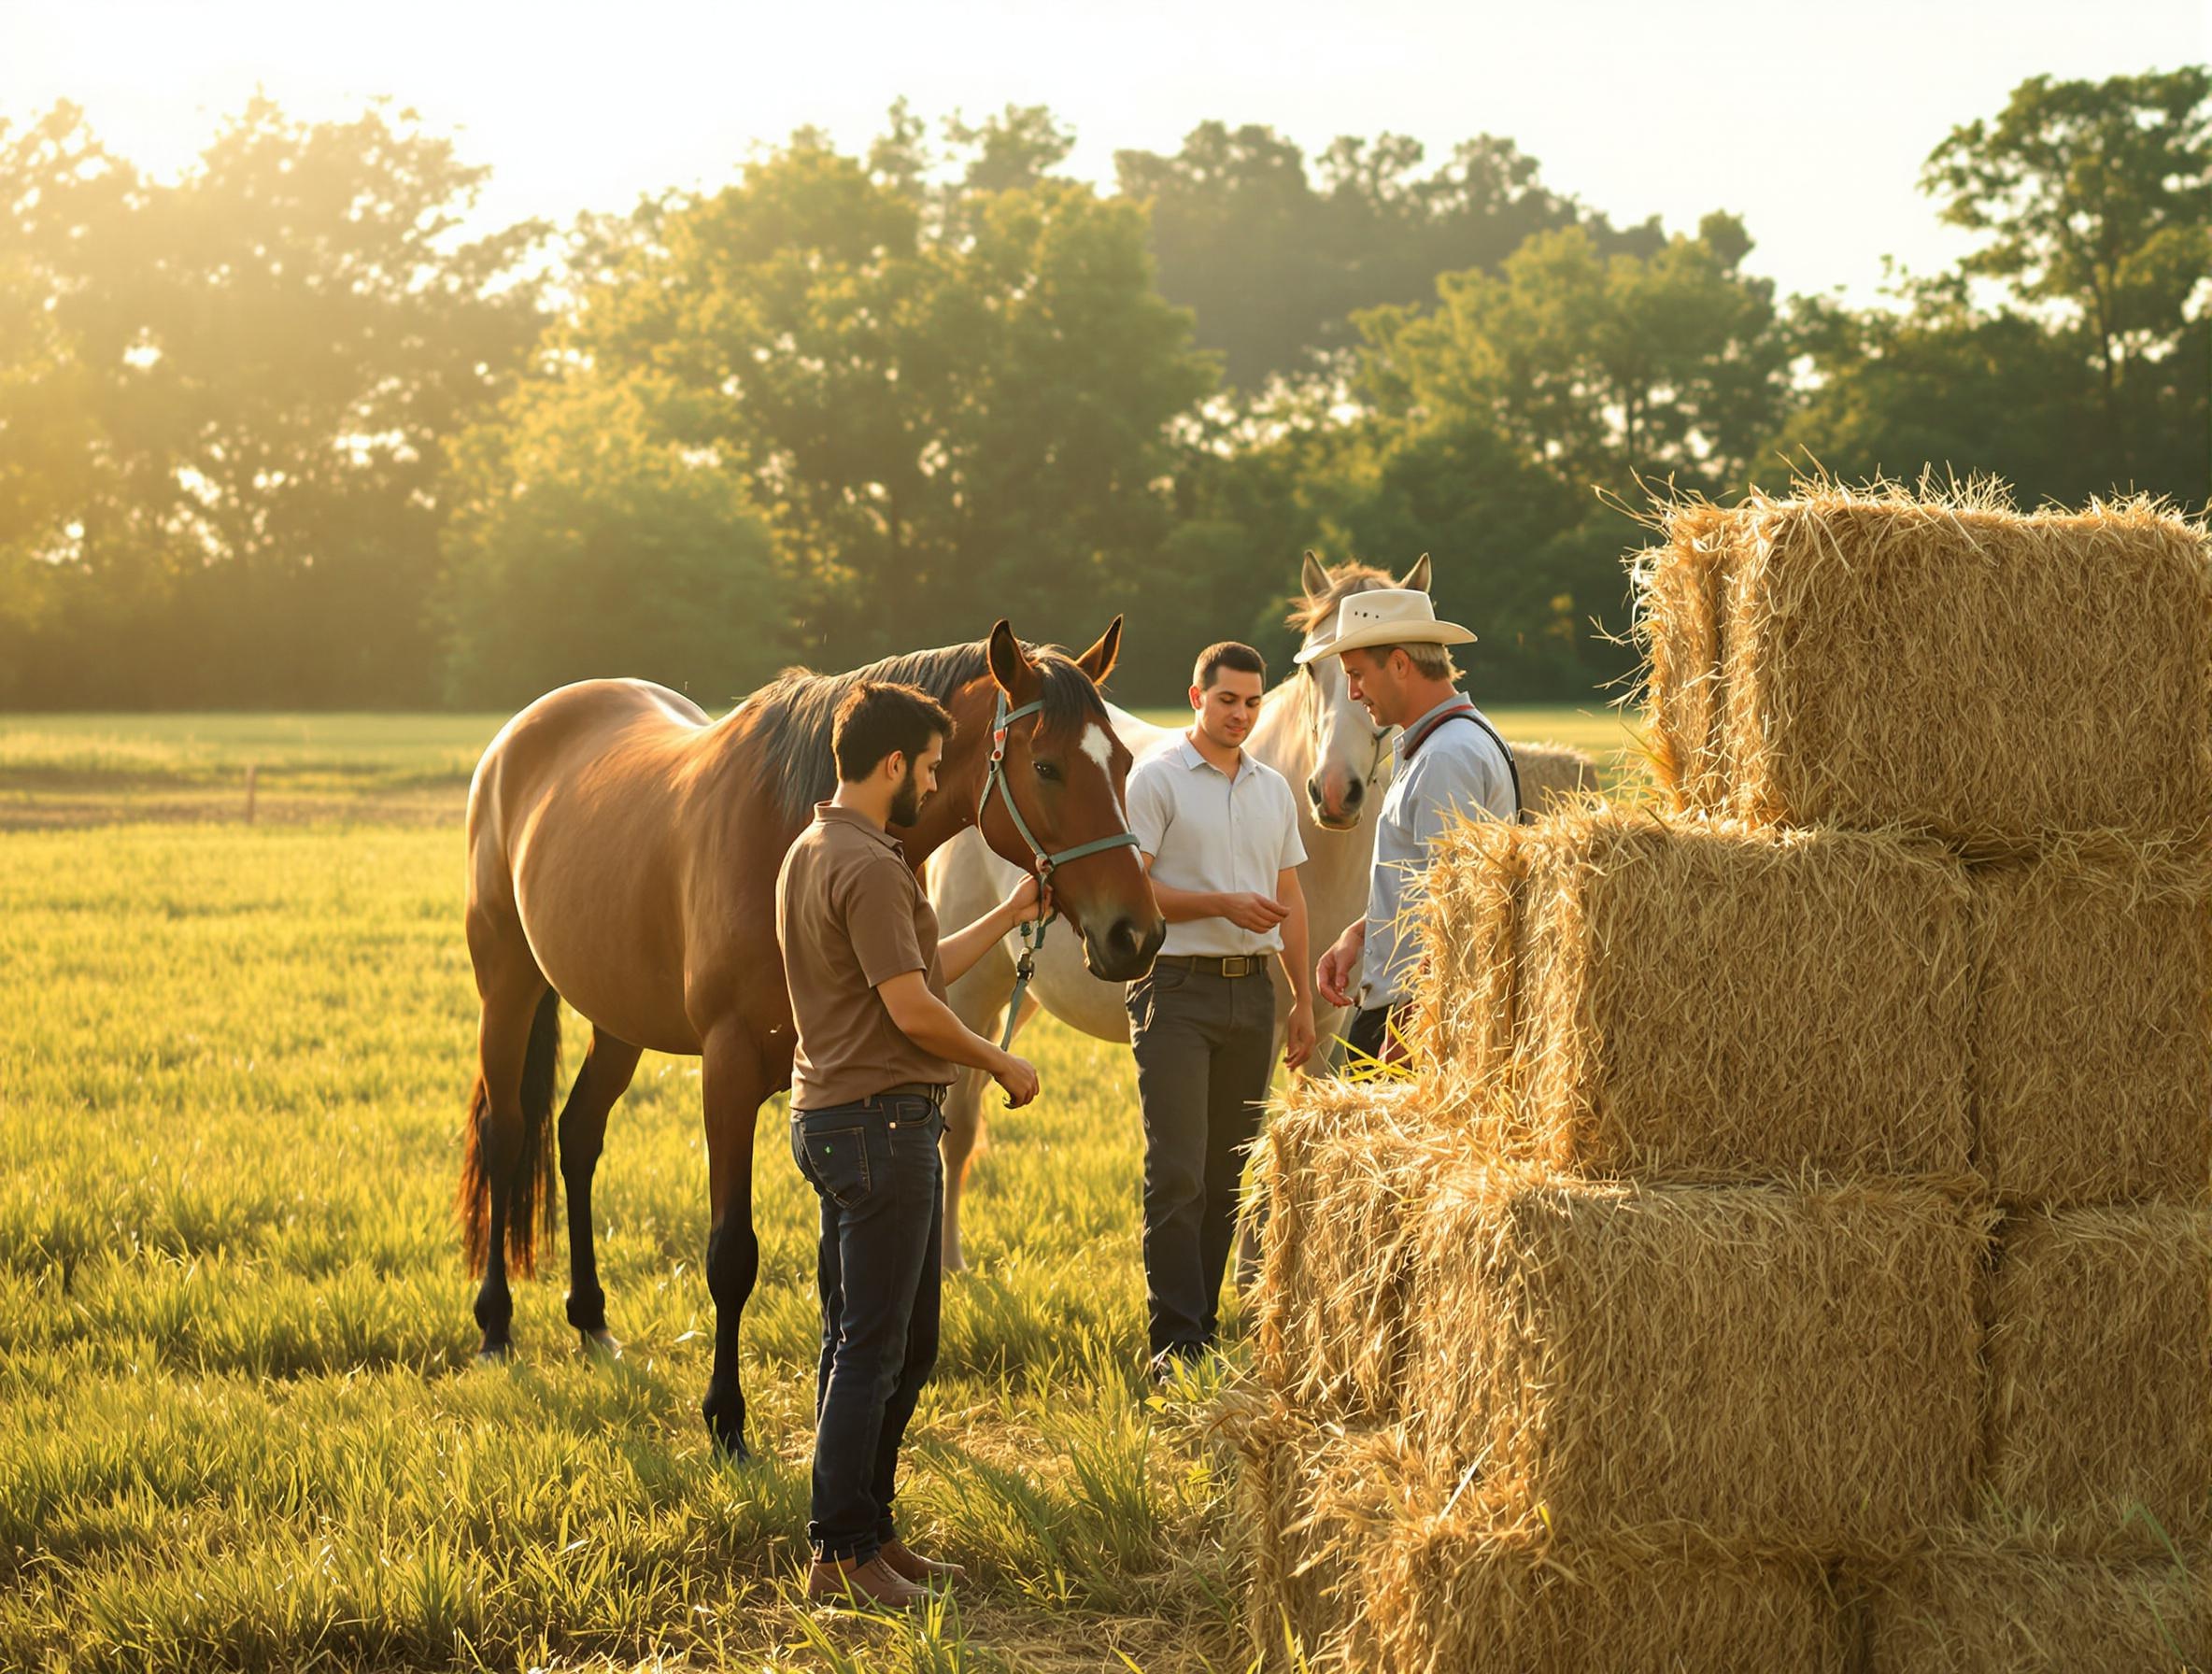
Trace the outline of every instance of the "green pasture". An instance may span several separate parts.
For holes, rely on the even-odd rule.
[[[972,1188],[969,1273],[951,1289],[942,1369],[918,1418],[906,1511],[917,1537],[963,1558],[978,1578],[960,1612],[895,1628],[809,1615],[786,1596],[802,1553],[815,1329],[811,1199],[789,1159],[780,1110],[762,1115],[755,1191],[764,1270],[744,1329],[758,1465],[731,1468],[711,1455],[696,1411],[710,1355],[704,1178],[695,1061],[649,1057],[613,1124],[597,1199],[612,1323],[631,1348],[615,1366],[583,1359],[560,1317],[564,1252],[547,1280],[518,1286],[518,1364],[480,1369],[447,1212],[475,1014],[461,934],[460,834],[449,828],[121,826],[0,836],[0,979],[9,1017],[0,1064],[0,1667],[62,1670],[619,1665],[658,1657],[706,1667],[1127,1668],[1240,1667],[1227,1457],[1196,1432],[1204,1391],[1153,1408],[1141,1402],[1137,1120],[1127,1053],[1044,1026],[1032,1038],[1047,1091],[1033,1111],[1000,1115]]]
[[[459,822],[468,779],[477,757],[506,718],[503,715],[239,714],[153,715],[0,715],[0,830],[114,823],[118,820],[236,822],[245,819],[250,767],[256,824],[361,819],[412,825]],[[1585,749],[1610,773],[1636,755],[1635,736],[1620,712],[1595,702],[1582,707],[1503,706],[1487,710],[1510,740],[1565,744]],[[1183,725],[1185,711],[1157,709],[1140,712],[1160,725]]]
[[[481,1369],[448,1213],[475,1014],[462,936],[461,810],[467,774],[500,716],[42,716],[0,719],[0,1667],[52,1670],[452,1667],[1242,1669],[1251,1658],[1240,1622],[1233,1455],[1206,1427],[1207,1388],[1148,1402],[1141,1381],[1140,1133],[1127,1054],[1042,1021],[1026,1037],[1046,1085],[1033,1110],[996,1116],[966,1213],[971,1270],[950,1286],[942,1366],[917,1420],[906,1513],[915,1533],[971,1567],[959,1610],[896,1627],[807,1613],[788,1596],[803,1551],[815,1314],[811,1199],[789,1160],[780,1109],[762,1114],[754,1192],[764,1269],[744,1331],[758,1464],[732,1468],[711,1455],[696,1410],[710,1357],[704,1170],[695,1061],[649,1056],[613,1122],[595,1201],[612,1326],[631,1346],[619,1365],[583,1359],[560,1315],[566,1252],[518,1293],[518,1363]],[[1624,732],[1603,712],[1506,711],[1508,735],[1618,749]],[[246,766],[255,767],[260,820],[242,823]]]

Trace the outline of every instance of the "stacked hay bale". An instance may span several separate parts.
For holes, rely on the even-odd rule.
[[[1405,1670],[2180,1667],[2212,1664],[2212,576],[2202,532],[2142,504],[2068,517],[1819,489],[1791,500],[1678,510],[1641,569],[1659,802],[1572,807],[1530,826],[1468,825],[1445,839],[1431,872],[1415,1076],[1300,1087],[1273,1122],[1262,1162],[1272,1206],[1257,1326],[1255,1628],[1269,1653]]]

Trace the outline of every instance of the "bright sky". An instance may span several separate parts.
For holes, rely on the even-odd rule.
[[[1683,230],[1714,206],[1741,212],[1759,246],[1750,263],[1791,291],[1842,287],[1871,301],[1888,253],[1922,271],[1946,265],[1964,247],[1914,188],[1920,163],[1954,123],[1996,111],[2014,84],[2035,73],[2091,78],[2212,59],[2212,0],[1861,0],[1854,5],[1740,0],[1124,0],[1113,6],[1000,0],[827,0],[820,4],[412,0],[338,7],[292,0],[0,0],[0,119],[17,122],[65,97],[84,106],[109,147],[159,172],[178,171],[258,84],[296,116],[344,117],[387,93],[460,135],[463,155],[494,167],[483,210],[495,220],[626,207],[644,191],[726,180],[752,146],[810,122],[858,149],[900,93],[931,120],[960,107],[972,119],[1012,104],[1047,104],[1079,134],[1073,170],[1109,183],[1116,148],[1172,150],[1200,120],[1271,124],[1313,152],[1338,134],[1410,133],[1440,159],[1457,139],[1483,130],[1511,137],[1540,162],[1546,181],[1627,223],[1655,211]]]

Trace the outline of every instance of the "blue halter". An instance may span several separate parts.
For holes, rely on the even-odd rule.
[[[1015,829],[1031,852],[1041,884],[1048,886],[1054,870],[1063,864],[1114,848],[1141,846],[1139,838],[1128,830],[1056,852],[1047,851],[1026,822],[1005,775],[1004,759],[1008,730],[1014,722],[1042,711],[1041,700],[1009,710],[1003,690],[998,694],[992,746],[976,814],[979,831],[995,787]],[[1056,910],[1019,926],[1023,950],[1017,961],[1015,986],[1008,1003],[1006,1024],[1000,1045],[1002,1052],[1009,1047],[1017,1023],[1020,1008],[1034,974],[1036,954],[1042,949],[1048,926],[1057,915]]]

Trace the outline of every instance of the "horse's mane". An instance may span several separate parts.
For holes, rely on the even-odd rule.
[[[1305,636],[1336,611],[1343,599],[1356,592],[1397,587],[1397,582],[1384,571],[1354,560],[1326,571],[1330,586],[1323,595],[1303,597],[1294,603],[1285,624]]]
[[[788,823],[801,826],[812,816],[814,804],[830,797],[838,782],[830,741],[836,710],[846,694],[862,682],[910,684],[948,706],[954,692],[988,673],[988,641],[904,654],[844,674],[817,674],[802,668],[789,668],[744,704],[756,744],[755,766]],[[1049,732],[1106,716],[1103,702],[1090,678],[1060,646],[1024,645],[1042,676],[1040,730]]]

